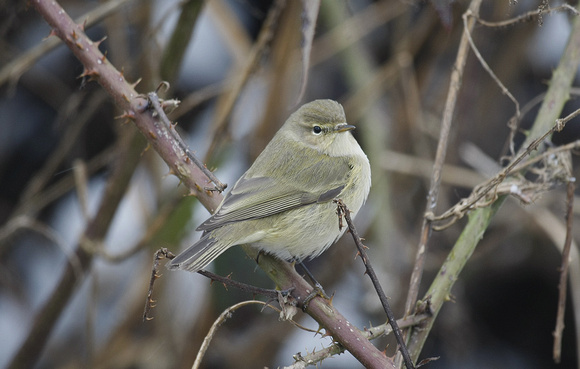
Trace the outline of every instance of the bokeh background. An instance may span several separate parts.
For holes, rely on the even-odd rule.
[[[99,85],[79,76],[84,69],[64,45],[33,55],[47,40],[50,28],[25,1],[0,1],[0,367],[8,367],[49,298],[57,298],[66,265],[76,266],[70,278],[73,292],[52,316],[56,323],[46,340],[37,341],[36,368],[189,368],[211,324],[225,308],[254,296],[213,283],[201,275],[168,271],[156,282],[154,320],[141,321],[154,252],[163,246],[177,253],[200,237],[193,229],[209,215],[187,192],[131,124],[115,117],[122,115]],[[344,105],[349,122],[358,126],[355,134],[373,165],[373,185],[369,199],[356,221],[383,285],[398,316],[402,316],[421,226],[441,119],[468,1],[321,1],[304,94],[299,94],[304,76],[301,49],[304,25],[302,1],[208,0],[191,2],[122,0],[101,1],[60,1],[72,18],[88,19],[87,33],[94,41],[107,37],[99,47],[130,82],[142,79],[136,90],[146,94],[164,80],[172,85],[162,96],[183,101],[170,116],[190,147],[224,183],[233,184],[298,104],[319,98],[333,98]],[[568,295],[561,364],[551,359],[566,204],[565,186],[556,186],[529,205],[508,197],[454,287],[451,301],[444,306],[420,357],[440,357],[430,368],[579,368],[576,317],[580,308]],[[453,121],[447,163],[465,170],[444,176],[436,213],[445,211],[498,170],[510,136],[508,124],[516,109],[470,52]],[[575,16],[563,10],[501,27],[475,26],[472,38],[492,70],[525,109],[520,124],[529,128],[564,48]],[[241,308],[221,326],[201,364],[205,368],[274,368],[292,364],[294,353],[304,354],[331,344],[331,340],[279,321],[277,312],[255,306]],[[328,292],[335,293],[333,304],[360,329],[385,323],[384,313],[349,237],[345,237],[308,266]],[[109,193],[105,190],[115,168],[125,166],[128,187],[119,189],[122,199],[104,228],[102,242],[84,244],[81,237]],[[272,283],[239,248],[231,249],[211,265],[211,271],[254,285],[273,289]],[[425,292],[465,224],[465,219],[431,237],[420,297]],[[561,1],[483,1],[481,18],[493,21],[505,20]],[[552,139],[555,146],[578,140],[579,126],[574,120]],[[357,368],[361,365],[347,353],[322,362],[323,368]],[[187,48],[176,47],[169,41],[181,16],[183,20]],[[95,254],[87,265],[75,258],[74,249],[81,243]],[[393,355],[395,344],[390,337],[375,340],[377,346]],[[299,312],[295,319],[305,326],[318,329],[311,317]],[[564,116],[580,107],[573,88]],[[273,25],[264,25],[271,9],[280,11]],[[514,145],[521,144],[525,134],[517,133]],[[87,13],[110,7],[106,15]]]

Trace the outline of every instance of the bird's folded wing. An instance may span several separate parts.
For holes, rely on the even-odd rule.
[[[352,166],[348,158],[317,155],[312,149],[305,148],[293,155],[291,159],[277,165],[270,163],[255,163],[238,181],[226,196],[217,212],[196,229],[202,231],[210,231],[229,223],[252,219],[264,218],[296,208],[318,202],[330,201],[340,195],[346,184],[351,173]],[[270,160],[260,156],[257,160]]]
[[[296,208],[318,202],[324,202],[332,200],[342,192],[344,185],[336,185],[326,191],[301,191],[287,185],[278,187],[273,179],[263,177],[243,178],[237,183],[235,188],[227,195],[217,213],[212,216],[198,227],[197,231],[210,231],[229,223],[252,219],[262,218],[281,213]]]

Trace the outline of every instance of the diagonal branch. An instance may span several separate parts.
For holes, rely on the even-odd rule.
[[[573,210],[575,183],[574,179],[571,177],[567,185],[567,201],[566,224],[566,236],[562,254],[562,263],[560,269],[559,294],[557,310],[556,326],[554,330],[553,359],[556,363],[560,363],[561,359],[562,339],[564,327],[564,319],[566,303],[568,273],[570,264],[570,254],[572,242],[573,222]]]
[[[15,85],[19,78],[35,64],[38,60],[60,44],[60,40],[51,38],[27,51],[21,55],[3,66],[0,70],[0,86],[6,84]],[[110,0],[101,4],[97,7],[77,19],[79,23],[86,19],[85,27],[89,27],[99,22],[103,19],[117,11],[130,0]]]
[[[350,211],[344,202],[340,199],[335,201],[337,204],[337,212],[339,216],[339,227],[342,227],[342,216],[345,219],[349,230],[357,247],[360,256],[366,269],[366,273],[370,278],[382,304],[397,341],[407,369],[415,369],[414,365],[411,359],[405,343],[400,329],[398,325],[394,314],[391,308],[386,295],[380,284],[377,276],[370,262],[364,246],[350,216]]]
[[[452,120],[459,91],[462,83],[463,73],[469,48],[469,40],[466,32],[470,31],[473,27],[475,22],[472,18],[467,25],[469,29],[466,29],[461,39],[455,63],[453,70],[445,107],[444,109],[440,134],[426,206],[425,214],[420,235],[420,241],[418,247],[413,270],[411,277],[409,291],[406,302],[405,309],[405,315],[411,315],[417,298],[425,262],[425,258],[429,239],[432,231],[430,217],[437,205],[438,197],[440,186],[442,169],[445,160]],[[481,4],[481,0],[473,0],[469,8],[471,13],[477,15]]]
[[[222,198],[221,193],[203,190],[212,181],[193,162],[174,139],[178,135],[173,126],[164,124],[153,116],[146,99],[136,92],[133,85],[129,84],[124,78],[98,49],[99,43],[91,41],[84,32],[83,26],[76,24],[56,1],[38,0],[32,3],[53,29],[52,33],[62,39],[84,66],[83,76],[96,80],[113,98],[118,107],[125,112],[122,117],[132,120],[154,149],[170,167],[171,172],[179,177],[182,182],[210,212],[214,212]],[[333,336],[334,340],[341,344],[367,368],[393,368],[395,364],[366,339],[363,333],[355,327],[326,300],[316,296],[310,302],[306,311],[310,315]],[[291,264],[264,255],[260,260],[259,265],[280,289],[294,288],[292,295],[299,301],[303,301],[312,292],[312,287],[296,272]],[[245,247],[246,252],[255,256],[256,250]],[[58,319],[60,312],[52,319]]]

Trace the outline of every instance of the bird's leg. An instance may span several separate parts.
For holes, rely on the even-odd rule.
[[[299,262],[302,268],[314,286],[314,290],[306,297],[303,303],[303,310],[307,310],[306,309],[309,303],[314,297],[319,296],[329,300],[330,298],[325,292],[321,284],[317,281],[313,275],[305,265],[303,262]]]
[[[310,280],[314,285],[315,288],[320,290],[324,296],[322,297],[328,298],[325,294],[323,289],[321,285],[315,278],[303,262],[299,262],[300,265]]]

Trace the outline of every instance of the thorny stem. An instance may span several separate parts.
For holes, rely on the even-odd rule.
[[[295,364],[286,367],[283,369],[302,369],[307,365],[315,365],[321,362],[325,359],[344,352],[345,350],[342,345],[334,343],[328,347],[303,355],[300,353],[294,355]],[[389,323],[385,323],[378,326],[367,328],[363,332],[368,339],[371,340],[390,334],[392,331],[392,327]],[[429,314],[420,314],[397,320],[397,324],[400,328],[404,328],[418,325],[428,318]]]
[[[365,266],[367,274],[371,280],[383,307],[388,319],[388,321],[392,328],[397,341],[406,366],[409,369],[415,369],[414,365],[411,359],[403,338],[401,331],[397,325],[397,321],[382,287],[370,262],[364,246],[350,216],[350,211],[344,202],[340,199],[334,201],[337,203],[337,211],[339,218],[339,227],[342,227],[342,218],[345,218],[349,230],[357,247],[360,256],[362,261]]]
[[[123,117],[131,120],[147,139],[152,148],[161,156],[171,169],[171,173],[177,175],[181,181],[212,214],[223,198],[219,193],[203,189],[211,180],[197,167],[179,147],[168,130],[174,130],[173,126],[166,127],[155,118],[147,108],[147,100],[143,98],[135,91],[134,86],[128,83],[123,76],[98,49],[99,43],[88,39],[82,25],[76,24],[56,1],[36,0],[32,3],[52,28],[55,35],[62,39],[84,66],[83,76],[96,80],[113,98],[118,107],[125,112]],[[355,327],[327,301],[320,298],[313,298],[307,311],[337,342],[341,344],[367,368],[394,368],[394,363],[384,355]],[[260,258],[259,265],[274,282],[282,289],[294,288],[292,295],[302,299],[309,295],[311,287],[294,269],[290,264],[267,256]],[[55,321],[63,310],[59,306],[55,312]],[[71,294],[62,299],[64,306]],[[252,252],[245,248],[246,252]]]

